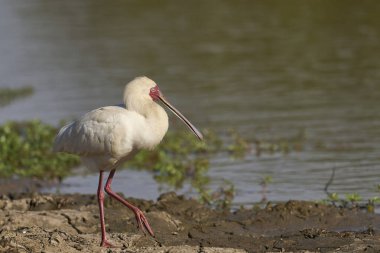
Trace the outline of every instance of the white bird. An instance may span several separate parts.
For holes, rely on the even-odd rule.
[[[124,93],[124,106],[109,106],[98,108],[87,113],[80,119],[61,128],[55,139],[53,150],[57,152],[65,152],[79,155],[86,166],[92,170],[100,171],[97,194],[99,207],[101,228],[101,246],[108,247],[112,247],[112,244],[108,242],[106,235],[104,217],[104,193],[102,188],[103,176],[104,171],[110,171],[109,175],[104,188],[104,191],[134,212],[139,229],[147,230],[150,235],[154,237],[154,233],[142,211],[111,190],[111,184],[116,168],[124,162],[132,157],[139,149],[152,149],[160,143],[167,131],[168,127],[168,116],[163,108],[156,102],[160,101],[165,105],[188,126],[197,137],[202,140],[203,136],[181,113],[166,100],[156,83],[152,80],[146,77],[137,77],[126,85]]]

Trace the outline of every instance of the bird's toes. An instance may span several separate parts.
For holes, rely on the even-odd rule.
[[[137,228],[142,230],[145,236],[147,235],[147,231],[153,238],[154,236],[154,235],[153,231],[150,226],[146,218],[142,212],[141,210],[136,210],[136,214],[135,212],[137,223]]]
[[[115,248],[115,246],[106,240],[105,240],[101,242],[100,246],[102,247],[111,248]]]

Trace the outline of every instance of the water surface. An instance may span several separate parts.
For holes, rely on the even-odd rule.
[[[111,3],[99,1],[9,1],[3,1],[0,10],[0,87],[34,86],[36,92],[33,96],[0,109],[0,122],[38,118],[55,125],[62,119],[73,119],[94,108],[120,102],[124,85],[135,76],[147,75],[156,81],[169,99],[198,127],[211,127],[219,131],[236,127],[246,138],[268,140],[287,139],[303,132],[305,138],[302,150],[285,154],[250,155],[242,162],[226,157],[218,157],[213,160],[210,173],[213,178],[211,187],[216,188],[226,179],[234,182],[237,192],[235,204],[251,203],[261,200],[260,178],[268,174],[273,177],[267,198],[274,201],[292,199],[320,199],[324,197],[323,187],[330,176],[332,167],[338,167],[331,190],[342,194],[357,192],[368,198],[376,195],[375,185],[379,184],[380,118],[380,3],[376,1],[240,1],[115,1]],[[125,195],[155,198],[163,186],[156,185],[148,173],[123,171],[118,185],[129,185],[136,179],[141,183],[125,190]],[[61,191],[95,192],[97,175],[83,177],[79,176],[67,179]],[[188,131],[175,121],[173,125]]]

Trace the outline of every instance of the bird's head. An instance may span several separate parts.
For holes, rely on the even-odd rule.
[[[137,77],[127,84],[125,90],[124,95],[124,99],[129,102],[135,98],[135,99],[142,100],[150,100],[150,101],[154,98],[149,94],[151,93],[151,89],[154,89],[154,87],[157,87],[157,92],[156,90],[157,95],[159,94],[159,90],[157,85],[154,81],[144,76],[140,77]]]
[[[160,101],[188,126],[191,131],[201,140],[203,140],[203,136],[201,132],[183,115],[172,105],[168,101],[164,96],[160,90],[157,84],[152,80],[148,78],[143,76],[144,77],[137,77],[129,83],[127,85],[124,94],[124,102],[128,109],[140,107],[144,100],[146,102],[151,101],[156,102]]]

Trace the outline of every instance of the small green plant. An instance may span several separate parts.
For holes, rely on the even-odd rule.
[[[263,177],[260,182],[260,186],[262,187],[261,193],[262,195],[261,202],[263,203],[267,202],[267,198],[266,196],[267,192],[267,188],[269,184],[273,182],[273,180],[272,176],[268,175],[267,175]]]
[[[33,88],[31,87],[23,87],[19,88],[0,88],[0,106],[3,106],[8,104],[14,100],[20,98],[28,96],[32,94],[33,92]]]
[[[355,193],[351,193],[353,194],[346,194],[346,201],[347,199],[350,203],[351,201],[352,206],[357,206],[359,201],[363,200],[362,199],[362,198],[359,194]]]
[[[260,185],[265,186],[266,186],[271,183],[273,182],[273,177],[271,175],[267,175],[263,177],[260,182]]]
[[[256,155],[259,156],[263,153],[270,153],[268,154],[280,153],[287,154],[293,151],[302,151],[306,137],[305,136],[305,132],[302,130],[294,136],[286,139],[283,138],[279,139],[272,139],[268,140],[258,139],[254,140]]]
[[[235,188],[233,184],[229,181],[225,181],[224,186],[221,187],[217,190],[213,192],[209,191],[211,190],[206,190],[203,188],[199,189],[199,194],[201,203],[203,203],[211,207],[215,208],[219,210],[229,210],[231,207],[232,201],[235,195]]]
[[[227,149],[234,158],[243,158],[250,149],[250,145],[248,141],[241,136],[236,130],[232,129],[230,129],[229,132],[230,138],[232,142],[227,148]]]
[[[378,197],[373,197],[369,199],[367,205],[367,211],[370,213],[374,213],[375,211],[375,205],[379,203],[380,203],[380,198]]]
[[[339,193],[334,192],[330,194],[329,195],[328,197],[330,201],[334,203],[339,201],[340,199],[339,195],[337,194]]]

